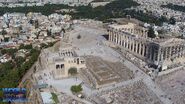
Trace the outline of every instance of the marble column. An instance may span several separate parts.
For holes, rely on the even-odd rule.
[[[116,31],[116,43],[115,41],[116,45],[118,41],[118,35]]]
[[[114,36],[115,40],[114,42],[117,43],[117,33],[115,31],[115,38]]]
[[[129,44],[129,40],[127,36],[126,41],[126,47],[128,50]]]
[[[109,41],[111,41],[112,34],[110,30],[108,31],[109,37]]]
[[[181,57],[185,56],[184,55],[184,46],[182,46],[182,52]]]
[[[143,44],[142,51],[143,49],[142,54],[142,56],[144,56],[145,50],[145,44]]]
[[[120,41],[121,41],[120,37],[120,33],[118,33],[118,43],[116,44],[120,45]]]
[[[176,46],[176,52],[175,50],[176,54],[176,58],[178,58],[178,54],[179,48],[180,47]]]
[[[181,56],[181,46],[179,44],[178,49],[178,58],[182,57]]]
[[[135,45],[136,41],[134,39],[133,41],[133,52],[135,52],[136,45],[135,47]]]
[[[119,42],[119,36],[118,32],[116,33],[117,39],[116,44],[120,45],[118,44]]]
[[[135,53],[137,53],[138,47],[138,43],[139,42],[135,41],[136,46],[134,47],[136,48]]]
[[[156,54],[154,49],[156,48],[152,47],[151,52],[152,53],[151,56],[152,54],[151,59],[153,61],[155,61]]]
[[[124,34],[124,40],[123,45],[125,49],[126,47],[126,36]]]
[[[133,44],[133,51],[135,54],[136,48],[136,41],[134,39]]]
[[[114,37],[114,33],[112,31],[111,33],[111,42],[113,42]]]
[[[158,52],[157,61],[158,63],[162,60],[160,59],[161,53],[161,47],[159,47]]]
[[[130,39],[130,44],[129,42],[130,46],[130,51],[132,51],[132,39]]]
[[[139,43],[139,55],[141,55],[142,43]]]
[[[139,50],[140,46],[139,44],[141,43],[137,42],[137,51],[136,49],[137,54],[139,54]]]
[[[177,49],[175,45],[173,52],[174,50],[173,54],[173,58],[174,60],[177,56]]]
[[[154,47],[149,47],[149,59],[152,60],[152,48]]]
[[[170,58],[174,59],[175,57],[175,47],[172,47],[172,56],[171,54],[172,57]]]
[[[130,49],[130,40],[131,39],[127,38],[128,40],[128,44],[127,42],[128,46],[128,49]]]
[[[166,46],[165,51],[165,59],[168,59],[168,48]]]
[[[116,39],[116,35],[114,31],[113,34],[113,39],[112,37],[113,41],[112,42],[114,43]]]
[[[183,46],[181,46],[181,52],[180,57],[183,57]]]
[[[113,39],[113,32],[111,30],[110,40],[112,43]]]
[[[122,44],[122,34],[119,34],[120,38],[119,43],[120,47]]]
[[[172,47],[169,47],[169,59],[171,59],[172,53]]]
[[[121,47],[123,43],[123,36],[124,35],[120,34],[120,43]]]

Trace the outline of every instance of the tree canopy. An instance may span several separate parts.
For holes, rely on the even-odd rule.
[[[173,25],[177,24],[176,23],[176,19],[173,17],[172,16],[169,20],[169,23]]]
[[[11,13],[17,12],[22,13],[26,13],[26,14],[30,12],[39,12],[43,14],[44,15],[49,15],[55,12],[55,10],[66,8],[70,8],[69,6],[61,4],[47,4],[43,6],[32,6],[18,7],[8,8],[10,7],[0,7],[0,15],[2,15],[8,12]]]
[[[32,66],[37,60],[40,54],[40,50],[38,50],[34,48],[33,48],[31,44],[27,45],[22,45],[18,48],[21,49],[29,49],[30,51],[30,53],[25,58],[21,57],[17,57],[15,58],[11,61],[10,61],[3,63],[0,64],[0,88],[11,87],[9,88],[13,87],[17,87],[19,83],[24,75]],[[17,49],[1,49],[1,53],[4,54],[8,54],[12,56],[16,54],[15,53],[19,50]],[[49,42],[46,48],[54,45],[55,42],[51,42],[50,44]]]
[[[69,69],[68,72],[69,74],[73,75],[77,74],[77,68],[73,67]]]
[[[74,93],[78,93],[82,91],[83,89],[80,83],[79,85],[75,85],[71,86],[71,91]]]
[[[27,71],[34,63],[37,59],[40,53],[40,51],[38,50],[32,49],[29,56],[30,57],[28,61],[24,61],[27,59],[20,57],[15,58],[14,62],[12,61],[7,62],[2,64],[0,64],[0,88],[9,87],[17,87],[19,83],[19,82],[23,76]],[[8,52],[10,50],[9,48]]]
[[[166,5],[163,5],[160,7],[167,8],[178,11],[185,12],[185,6],[176,5],[171,3],[170,3]]]
[[[15,54],[17,51],[17,49],[9,48],[11,49],[2,49],[1,52],[3,54],[7,54],[11,56],[15,55]]]
[[[81,39],[81,35],[79,35],[78,34],[77,39]]]
[[[32,44],[29,44],[27,45],[21,44],[19,47],[19,49],[32,49],[32,47],[33,49]]]
[[[153,23],[157,25],[161,25],[164,22],[168,22],[168,19],[162,16],[161,17],[157,17],[148,12],[145,13],[141,11],[129,10],[125,10],[128,8],[134,7],[140,5],[138,3],[132,0],[116,0],[104,6],[99,6],[94,8],[90,5],[84,6],[77,6],[73,7],[61,4],[47,4],[43,6],[23,7],[7,8],[9,7],[0,7],[0,15],[2,15],[7,12],[11,12],[9,13],[16,12],[24,13],[33,12],[39,12],[43,14],[44,15],[49,15],[56,12],[60,14],[67,14],[71,15],[73,19],[93,19],[100,20],[104,22],[108,22],[106,21],[112,18],[122,18],[128,16],[126,15],[130,15],[133,18],[135,18],[141,21],[149,23]],[[61,9],[75,9],[75,11],[71,11],[66,13],[64,12],[58,12],[56,11]]]
[[[151,27],[150,26],[148,33],[148,37],[153,38],[157,37],[156,36],[153,28]]]

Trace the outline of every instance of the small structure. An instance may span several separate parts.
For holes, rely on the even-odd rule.
[[[100,6],[104,6],[108,4],[109,3],[111,2],[108,1],[96,2],[95,1],[90,3],[93,8]]]
[[[59,79],[57,78],[68,77],[69,75],[68,70],[73,67],[77,68],[77,73],[80,68],[85,68],[85,62],[84,58],[80,57],[78,57],[74,50],[73,50],[70,48],[66,48],[61,50],[60,49],[59,57],[55,57],[53,61],[54,61],[53,68],[53,72],[54,78]]]
[[[41,96],[42,98],[43,104],[54,104],[55,103],[53,99],[52,98],[52,94],[49,92],[41,92]]]
[[[20,50],[16,53],[16,57],[24,57],[22,58],[27,57],[25,56],[29,53],[26,49],[22,49]]]
[[[1,57],[0,58],[0,62],[3,63],[7,62],[13,59],[12,58],[10,55],[6,54]]]

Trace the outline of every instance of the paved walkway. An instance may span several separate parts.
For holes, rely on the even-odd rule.
[[[176,71],[180,70],[184,68],[184,66],[181,66],[171,69],[160,72],[159,72],[158,76],[162,76]]]

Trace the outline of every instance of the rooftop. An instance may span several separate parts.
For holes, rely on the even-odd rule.
[[[172,38],[168,39],[157,39],[153,41],[161,45],[162,46],[166,46],[179,45],[183,45],[185,42],[183,39],[175,38]]]

